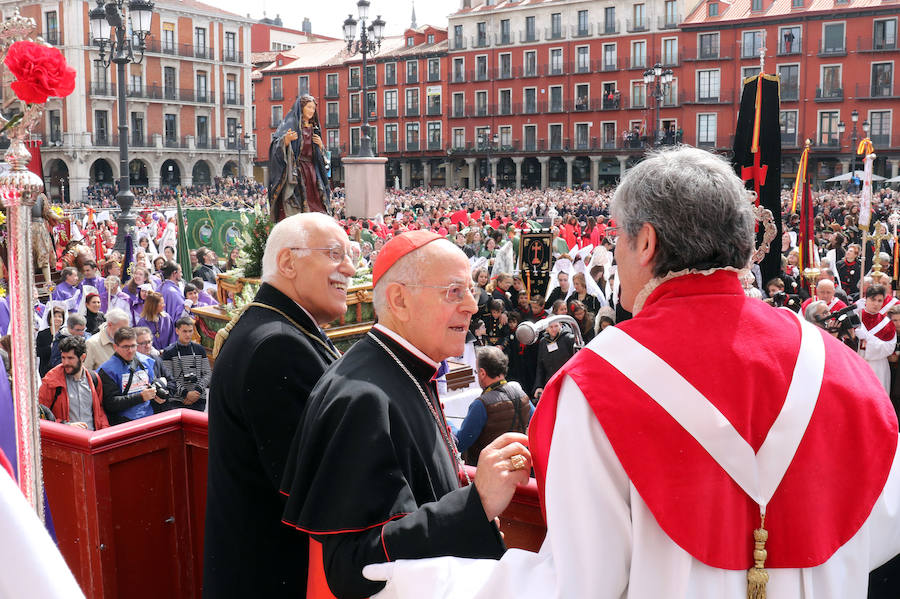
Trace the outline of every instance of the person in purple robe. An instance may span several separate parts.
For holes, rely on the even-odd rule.
[[[104,280],[99,271],[97,265],[94,261],[87,261],[82,266],[82,280],[85,285],[93,286],[97,291],[99,296],[105,291]]]
[[[152,341],[154,348],[161,351],[176,341],[176,334],[172,318],[165,310],[165,304],[161,293],[151,291],[147,295],[140,318],[135,325],[139,327],[146,327],[150,330],[153,337]]]
[[[105,280],[105,291],[101,296],[101,309],[104,313],[108,312],[111,308],[117,308],[130,315],[131,310],[132,299],[126,292],[122,290],[119,277],[115,275],[109,275]]]
[[[76,312],[79,306],[81,297],[83,294],[83,283],[79,281],[79,277],[78,270],[74,267],[67,267],[62,270],[62,279],[58,285],[52,290],[51,299],[58,301],[66,301],[69,312]]]
[[[205,290],[205,283],[203,279],[199,277],[194,277],[190,282],[195,286],[198,292],[198,296],[197,300],[194,304],[194,306],[203,306],[218,305],[218,301]]]
[[[164,278],[163,282],[158,291],[163,297],[167,312],[171,315],[173,319],[177,319],[181,317],[184,310],[185,297],[179,284],[182,279],[182,269],[177,263],[169,261],[162,268],[161,272]]]
[[[145,283],[140,286],[137,297],[132,297],[130,300],[130,306],[129,310],[135,327],[142,316],[145,302],[149,294],[154,291],[151,283]]]

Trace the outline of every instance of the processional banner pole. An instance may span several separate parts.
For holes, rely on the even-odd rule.
[[[40,123],[46,98],[51,93],[58,96],[68,95],[74,87],[75,72],[67,67],[61,53],[38,41],[28,40],[37,27],[33,19],[22,17],[17,8],[15,14],[0,24],[0,60],[9,70],[0,70],[0,83],[4,88],[4,114],[0,114],[0,130],[11,142],[4,156],[7,167],[0,174],[0,200],[7,211],[8,274],[10,314],[10,330],[12,389],[15,410],[16,454],[19,487],[42,521],[44,517],[43,485],[38,400],[38,382],[34,336],[34,266],[32,258],[31,210],[44,187],[43,179],[27,168],[32,157],[26,146],[31,130]],[[49,53],[55,60],[53,77],[46,75],[36,81],[28,68],[26,54],[33,60],[40,60]],[[16,84],[10,84],[11,75],[16,76]],[[12,90],[19,101],[14,100]]]

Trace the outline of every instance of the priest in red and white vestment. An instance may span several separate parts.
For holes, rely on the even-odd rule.
[[[624,305],[636,317],[602,332],[559,371],[545,390],[528,432],[548,532],[539,553],[510,549],[499,562],[446,558],[368,565],[363,574],[389,582],[377,598],[581,599],[744,598],[764,585],[768,599],[839,599],[865,597],[869,572],[900,552],[900,466],[897,459],[898,423],[886,393],[862,359],[831,336],[785,309],[777,309],[744,295],[736,273],[748,263],[753,243],[753,219],[743,185],[725,161],[696,148],[678,148],[657,153],[629,171],[616,192],[612,210],[620,226],[616,255]],[[754,535],[767,530],[766,552],[754,552]]]
[[[806,300],[801,304],[800,313],[805,314],[806,308],[814,301],[820,300],[825,302],[828,309],[832,314],[838,312],[848,306],[839,298],[836,295],[836,289],[834,281],[824,278],[817,282],[814,295]]]
[[[896,349],[896,333],[895,328],[888,314],[891,307],[898,303],[897,299],[889,295],[888,288],[879,284],[872,284],[867,287],[862,306],[857,310],[862,324],[854,331],[859,341],[859,353],[871,367],[886,391],[890,391],[890,367],[887,359]]]

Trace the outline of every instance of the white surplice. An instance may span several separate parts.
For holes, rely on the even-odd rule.
[[[451,558],[407,560],[367,567],[363,572],[372,579],[390,579],[385,588],[374,599],[743,599],[747,594],[746,570],[724,570],[706,566],[678,546],[665,534],[627,476],[601,426],[575,382],[567,377],[562,384],[547,468],[545,499],[548,527],[547,537],[538,553],[510,549],[500,561]],[[900,552],[900,459],[895,456],[889,478],[867,521],[853,537],[820,566],[803,569],[768,569],[770,577],[767,590],[769,599],[840,599],[865,598],[869,572]],[[686,513],[684,518],[705,518],[705,514]]]

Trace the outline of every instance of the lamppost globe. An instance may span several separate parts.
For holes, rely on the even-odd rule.
[[[350,44],[354,41],[355,36],[357,21],[351,16],[353,15],[348,15],[343,24],[343,28],[345,41]]]
[[[854,124],[858,122],[859,114],[858,112],[855,108],[851,113],[851,119]]]
[[[370,4],[369,0],[358,0],[357,5],[359,18],[362,22],[368,20]]]
[[[841,136],[845,131],[846,127],[844,122],[840,121],[838,124],[838,131]]]

